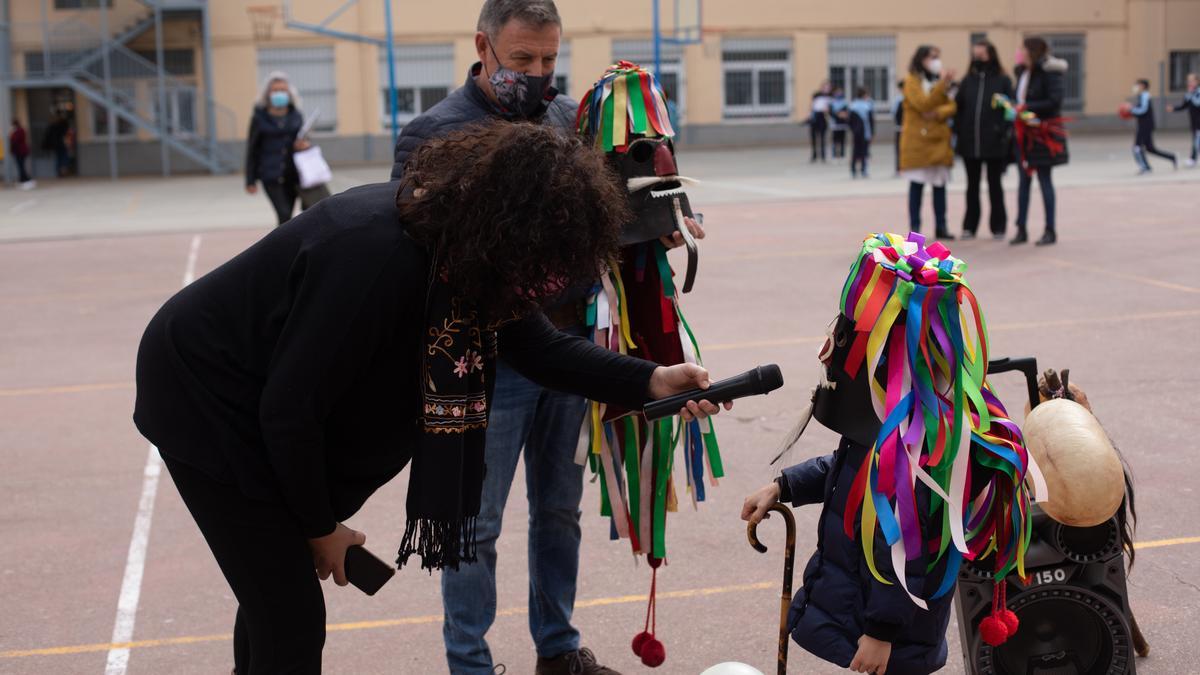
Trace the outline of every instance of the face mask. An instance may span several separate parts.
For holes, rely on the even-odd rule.
[[[927,62],[926,69],[931,75],[940,75],[942,71],[942,63],[938,57]]]
[[[517,72],[503,66],[493,47],[489,46],[499,66],[497,70],[489,76],[489,81],[501,106],[508,112],[522,118],[529,118],[536,114],[542,106],[547,92],[553,80],[553,70],[539,77]]]
[[[1132,94],[1137,95],[1141,93],[1141,88],[1137,85],[1133,85],[1131,88]]]
[[[289,104],[290,98],[289,92],[281,91],[270,92],[269,99],[270,105],[273,107],[285,107]]]
[[[972,69],[977,71],[986,70],[988,65],[988,61],[980,59],[973,60],[971,65]]]

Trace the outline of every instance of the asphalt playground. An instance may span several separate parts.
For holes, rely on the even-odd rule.
[[[235,602],[170,480],[131,422],[134,358],[142,329],[161,303],[184,284],[219,265],[269,231],[274,219],[264,197],[243,195],[239,176],[45,182],[35,191],[0,190],[0,604],[0,673],[228,674]],[[1195,273],[1200,227],[1200,169],[1174,171],[1160,162],[1152,176],[1137,178],[1125,136],[1072,139],[1073,164],[1057,172],[1060,244],[1051,248],[1013,247],[987,238],[952,245],[988,318],[993,356],[1035,356],[1042,367],[1067,368],[1130,463],[1137,483],[1140,551],[1129,581],[1132,607],[1152,648],[1139,673],[1169,675],[1197,672],[1194,631],[1200,623],[1200,497],[1195,486],[1195,430],[1200,422],[1200,287]],[[669,564],[659,575],[658,629],[668,660],[657,672],[693,675],[720,661],[742,661],[774,673],[783,541],[781,523],[769,520],[759,531],[771,549],[765,556],[751,549],[738,514],[743,497],[772,477],[767,465],[816,378],[815,355],[858,242],[867,232],[906,229],[904,182],[892,177],[890,147],[880,147],[869,180],[851,181],[846,164],[809,166],[806,149],[780,148],[680,153],[680,171],[703,182],[690,191],[710,234],[702,245],[699,282],[684,306],[709,368],[719,378],[771,361],[782,366],[787,384],[771,396],[744,400],[716,421],[728,474],[695,511],[688,504],[668,519]],[[374,598],[328,584],[327,673],[444,674],[438,579],[406,568]],[[642,626],[650,572],[621,542],[608,541],[608,522],[599,516],[599,485],[588,484],[584,500],[584,538],[576,617],[585,644],[622,673],[646,672],[628,646]],[[499,612],[489,642],[510,673],[533,673],[534,656],[528,630],[524,490],[516,488],[499,545]],[[367,533],[368,547],[387,559],[400,541],[407,473],[377,493],[348,524]],[[1024,383],[1014,375],[996,377],[998,392],[1018,420],[1024,408]],[[338,169],[335,189],[386,178],[388,166]],[[800,564],[814,549],[816,508],[798,511]],[[832,451],[834,435],[814,425],[802,441],[801,457]],[[791,673],[840,672],[792,648]],[[957,170],[948,205],[954,232],[963,211],[963,172]],[[963,673],[956,629],[951,626],[949,673]],[[1041,204],[1035,191],[1030,234],[1041,233]],[[1183,135],[1163,133],[1159,145],[1183,151]],[[1007,176],[1010,221],[1015,212],[1015,174]]]

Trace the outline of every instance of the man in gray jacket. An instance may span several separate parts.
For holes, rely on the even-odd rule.
[[[478,562],[442,573],[443,633],[449,668],[453,674],[492,674],[495,668],[485,636],[496,615],[496,541],[500,533],[502,516],[520,454],[524,448],[529,518],[529,626],[537,651],[536,675],[618,675],[597,663],[592,651],[580,647],[580,634],[571,624],[576,591],[581,533],[579,523],[584,474],[573,458],[587,403],[580,397],[541,388],[500,361],[498,365],[493,406],[486,442],[486,474],[477,526]],[[474,39],[479,61],[472,66],[463,86],[405,126],[396,146],[392,180],[400,178],[409,155],[428,139],[440,137],[472,123],[492,118],[547,124],[573,135],[577,103],[551,87],[563,27],[553,0],[485,0]],[[589,289],[578,289],[546,313],[560,330],[583,335],[583,299]]]

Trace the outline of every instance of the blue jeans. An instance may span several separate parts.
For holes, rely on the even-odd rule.
[[[914,232],[920,232],[921,214],[921,206],[924,188],[924,183],[910,182],[908,206],[910,223],[910,230]],[[937,233],[943,233],[947,231],[946,211],[946,186],[932,186],[932,197],[935,219],[935,229]]]
[[[1055,228],[1056,206],[1056,196],[1051,174],[1052,166],[1038,166],[1036,171],[1043,202],[1045,214],[1046,231],[1054,232]],[[1024,171],[1019,171],[1018,198],[1018,213],[1016,224],[1018,231],[1025,232],[1028,216],[1031,195],[1032,177]]]
[[[579,633],[571,625],[579,562],[581,501],[583,489],[583,467],[573,462],[587,401],[577,396],[546,390],[499,362],[485,449],[487,469],[483,486],[481,511],[477,523],[477,563],[462,565],[458,571],[444,570],[441,577],[444,612],[443,634],[449,668],[452,674],[493,673],[493,661],[485,636],[496,616],[496,542],[501,530],[502,517],[522,448],[524,452],[529,518],[528,550],[529,568],[529,628],[539,656],[551,657],[579,648]]]

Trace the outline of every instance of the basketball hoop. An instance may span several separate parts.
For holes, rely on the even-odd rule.
[[[254,6],[248,6],[246,11],[250,18],[254,41],[266,41],[271,39],[274,26],[281,14],[280,7],[273,5],[258,5]]]

